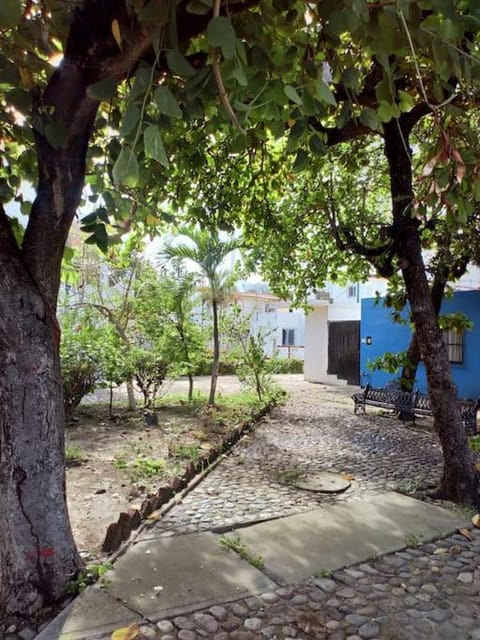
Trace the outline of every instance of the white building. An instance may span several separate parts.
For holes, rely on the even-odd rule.
[[[386,291],[386,281],[379,278],[371,278],[367,283],[352,283],[342,286],[329,283],[310,300],[309,304],[312,308],[305,320],[305,343],[304,374],[305,380],[312,382],[335,383],[348,381],[352,384],[360,384],[354,374],[354,370],[359,375],[359,365],[355,364],[359,358],[359,331],[361,312],[361,298],[373,297],[378,293],[382,296]]]
[[[249,291],[237,291],[231,295],[234,302],[239,305],[243,312],[251,316],[251,324],[253,332],[256,333],[261,329],[268,333],[265,347],[266,355],[270,357],[275,355],[280,357],[304,359],[305,331],[305,315],[303,310],[292,310],[288,302],[268,293]]]

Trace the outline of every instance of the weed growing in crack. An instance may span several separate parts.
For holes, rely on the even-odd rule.
[[[240,536],[237,535],[234,537],[221,536],[220,543],[222,546],[235,552],[242,558],[248,562],[254,567],[258,569],[264,569],[264,559],[260,556],[255,556],[248,548],[245,543],[241,540]]]

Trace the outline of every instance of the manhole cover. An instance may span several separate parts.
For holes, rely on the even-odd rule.
[[[351,486],[351,482],[340,475],[327,472],[318,472],[320,473],[305,474],[301,476],[293,483],[298,488],[310,491],[326,493],[336,493],[343,492]]]

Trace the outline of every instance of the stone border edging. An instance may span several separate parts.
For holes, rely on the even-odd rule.
[[[222,440],[220,444],[201,454],[196,464],[191,460],[187,462],[182,476],[174,476],[167,484],[160,487],[155,494],[150,494],[141,504],[140,508],[131,507],[121,512],[117,521],[108,525],[102,547],[102,551],[107,554],[115,554],[117,558],[121,553],[121,544],[128,541],[132,532],[147,524],[147,518],[154,512],[160,510],[159,518],[166,514],[179,500],[178,493],[182,498],[190,492],[225,456],[247,431],[250,431],[259,420],[266,415],[276,406],[277,402],[271,401],[243,424],[230,430]]]

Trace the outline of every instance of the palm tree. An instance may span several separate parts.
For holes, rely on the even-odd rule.
[[[221,266],[229,254],[241,246],[241,239],[233,238],[221,239],[217,229],[201,229],[197,227],[186,227],[181,229],[179,235],[183,236],[188,239],[188,243],[166,246],[161,254],[163,258],[173,259],[190,260],[195,263],[207,282],[208,288],[208,298],[212,308],[213,342],[213,358],[210,390],[208,404],[214,405],[219,368],[220,350],[219,321],[219,305],[224,301],[228,289],[231,272]]]

